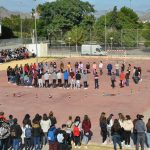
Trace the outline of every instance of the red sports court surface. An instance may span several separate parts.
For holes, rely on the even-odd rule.
[[[149,60],[125,60],[127,66],[130,62],[132,66],[138,66],[142,67],[142,82],[136,86],[130,78],[130,86],[121,89],[118,85],[120,84],[118,78],[116,83],[117,87],[113,90],[111,87],[110,77],[106,75],[107,72],[106,67],[109,61],[115,65],[116,61],[115,59],[110,60],[106,59],[102,59],[105,67],[103,76],[100,76],[100,88],[97,90],[94,89],[94,81],[92,73],[89,76],[89,87],[86,91],[82,88],[79,90],[63,89],[55,88],[57,89],[48,88],[50,89],[41,88],[43,89],[21,87],[7,83],[6,71],[0,72],[0,111],[4,111],[6,115],[12,114],[19,119],[20,124],[24,116],[27,113],[31,114],[32,119],[36,113],[44,114],[42,113],[48,113],[52,110],[56,117],[58,122],[57,126],[59,126],[63,123],[65,123],[69,115],[71,115],[74,117],[77,115],[81,116],[81,120],[85,114],[88,114],[91,120],[92,124],[92,131],[94,132],[93,141],[96,142],[100,142],[99,121],[99,117],[102,112],[106,112],[107,116],[111,113],[115,114],[114,118],[118,117],[117,113],[121,112],[126,115],[127,114],[131,115],[133,120],[137,113],[143,113],[149,109],[150,105],[150,75]],[[90,59],[86,58],[67,58],[65,59],[57,60],[58,66],[59,66],[60,61],[64,61],[66,64],[70,61],[73,65],[75,61],[81,61],[85,64],[90,61],[91,65],[94,61],[98,64],[101,59],[95,58]],[[120,64],[124,61],[120,60],[119,62]],[[48,98],[50,94],[53,98]]]

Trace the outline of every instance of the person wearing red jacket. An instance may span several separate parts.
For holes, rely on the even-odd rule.
[[[27,65],[28,64],[25,64],[24,69],[25,74],[28,74],[28,70],[29,72]]]
[[[7,122],[9,121],[5,118],[4,113],[5,112],[0,112],[0,120],[5,121],[3,122]]]
[[[92,135],[91,134],[91,129],[90,131],[91,127],[91,122],[87,114],[86,116],[85,114],[84,119],[82,123],[83,135],[82,143],[85,145],[85,149],[87,149],[87,145],[89,141],[90,140]]]
[[[120,75],[120,86],[121,88],[124,87],[125,77],[125,73],[122,71]]]

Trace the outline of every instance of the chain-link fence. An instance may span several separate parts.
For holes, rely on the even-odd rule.
[[[81,46],[50,46],[49,44],[48,52],[48,56],[64,57],[81,56]]]
[[[106,51],[108,56],[116,56],[121,57],[136,56],[134,57],[138,56],[145,57],[150,57],[150,48],[141,47],[137,48],[129,47],[129,49],[125,49],[120,47],[113,47],[113,49],[112,50],[108,49]],[[69,46],[71,47],[67,46],[49,46],[48,50],[48,54],[46,55],[51,56],[62,57],[66,57],[81,56],[81,46]]]
[[[103,35],[103,36],[91,30],[87,35],[88,38],[85,39],[82,44],[96,44],[101,45],[104,50],[109,51],[108,55],[112,56],[116,56],[123,55],[119,52],[123,51],[121,50],[126,51],[126,56],[150,56],[150,40],[148,39],[150,30],[146,29],[124,29],[122,30],[116,31],[115,30],[113,34],[109,34],[114,31],[107,30],[106,33],[106,39],[105,36],[105,32],[100,31]],[[73,46],[72,47],[72,43],[65,43],[65,39],[64,41],[61,31],[59,34],[60,34],[59,38],[55,39],[51,37],[49,37],[49,39],[45,37],[38,37],[38,43],[50,43],[49,46],[47,56],[58,56],[63,57],[76,56],[80,56],[81,54],[81,44],[80,47],[77,43]],[[23,45],[34,43],[34,37],[33,39],[29,38],[15,38],[17,39],[12,39],[0,40],[0,47],[21,44],[25,44]],[[50,41],[51,38],[51,43]]]

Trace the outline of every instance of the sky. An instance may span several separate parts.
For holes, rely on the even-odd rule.
[[[109,10],[116,6],[119,8],[121,8],[123,6],[131,7],[132,9],[140,11],[145,11],[150,9],[150,0],[82,0],[84,1],[88,1],[96,7],[94,8],[98,11],[105,10]],[[54,0],[0,0],[0,6],[2,6],[10,10],[15,11],[27,12],[31,12],[32,8],[35,8],[39,3],[43,3],[47,1],[56,1]]]

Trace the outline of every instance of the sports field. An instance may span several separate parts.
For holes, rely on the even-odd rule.
[[[132,119],[134,119],[137,113],[147,114],[149,113],[150,103],[149,99],[150,97],[150,77],[149,60],[135,59],[126,59],[125,62],[127,66],[130,62],[132,66],[138,66],[142,67],[142,82],[136,86],[130,78],[130,87],[120,88],[119,85],[119,78],[116,83],[117,87],[114,89],[111,88],[110,76],[109,78],[106,74],[107,72],[106,67],[109,61],[110,63],[115,64],[117,59],[120,64],[124,61],[122,59],[118,59],[113,58],[109,59],[93,58],[66,58],[62,59],[55,59],[59,66],[60,61],[64,61],[66,65],[69,60],[72,64],[77,61],[82,61],[84,64],[88,62],[93,63],[94,61],[98,64],[101,59],[104,64],[104,75],[100,79],[100,88],[97,90],[94,89],[94,81],[92,73],[89,77],[89,88],[85,91],[82,87],[80,90],[66,89],[40,88],[42,89],[34,88],[28,88],[14,85],[7,83],[6,71],[0,71],[0,110],[5,112],[6,116],[12,114],[19,119],[20,123],[21,123],[24,116],[27,113],[31,114],[31,117],[37,113],[43,114],[44,113],[49,113],[52,109],[58,121],[58,127],[63,123],[65,123],[69,115],[75,116],[80,115],[82,120],[85,114],[88,114],[91,120],[92,124],[92,130],[94,135],[91,142],[101,143],[99,123],[99,119],[101,112],[106,112],[107,116],[111,113],[115,114],[114,118],[118,118],[118,113],[128,114],[132,116]],[[5,70],[8,65],[14,66],[15,64],[34,63],[36,60],[29,59],[22,62],[16,61],[0,65],[0,70]],[[46,59],[44,58],[39,61],[51,61],[51,59]],[[99,148],[95,147],[94,149],[90,148],[90,150],[96,150]],[[50,94],[53,98],[48,98]],[[109,148],[104,148],[102,150],[108,149]],[[148,115],[144,118],[149,117]]]

